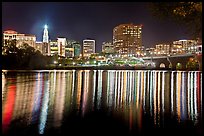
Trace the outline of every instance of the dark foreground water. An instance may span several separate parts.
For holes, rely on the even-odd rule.
[[[203,134],[202,113],[202,71],[153,71],[143,70],[139,71],[129,70],[54,70],[51,71],[29,71],[8,72],[2,75],[2,131],[3,135],[21,136],[50,135],[100,135],[161,135],[190,135],[194,136]]]

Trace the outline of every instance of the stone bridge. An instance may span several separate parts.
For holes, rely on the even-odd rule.
[[[180,65],[181,69],[186,69],[186,66],[188,62],[191,59],[189,58],[193,58],[197,60],[199,64],[199,70],[202,70],[202,54],[181,54],[183,55],[179,55],[165,56],[161,56],[147,57],[143,57],[143,60],[146,61],[151,61],[155,63],[156,67],[157,68],[161,68],[161,67],[165,68],[169,68],[176,69],[177,66]]]

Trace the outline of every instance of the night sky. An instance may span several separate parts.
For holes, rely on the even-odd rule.
[[[174,22],[168,20],[164,21],[160,21],[155,17],[153,17],[148,7],[148,3],[134,2],[123,3],[115,2],[114,3],[108,2],[88,2],[84,3],[80,2],[55,3],[35,2],[37,3],[29,2],[21,2],[13,3],[3,2],[2,5],[2,31],[9,29],[15,30],[19,33],[33,34],[37,36],[37,41],[42,41],[43,28],[46,23],[48,26],[49,36],[51,40],[55,40],[58,37],[65,37],[69,39],[78,40],[81,44],[83,39],[90,38],[96,40],[96,50],[97,52],[101,51],[102,42],[112,41],[112,34],[113,28],[120,24],[127,23],[139,24],[143,24],[142,35],[143,40],[143,44],[145,48],[150,47],[154,47],[157,43],[170,42],[174,40],[189,39],[189,38],[184,27],[180,26]]]

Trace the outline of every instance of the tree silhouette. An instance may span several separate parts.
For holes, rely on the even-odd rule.
[[[46,66],[47,62],[47,58],[44,56],[38,51],[34,48],[30,46],[26,43],[24,43],[17,48],[15,42],[10,42],[6,47],[5,45],[6,51],[2,56],[3,64],[2,62],[2,67],[5,69],[36,69],[43,68]]]
[[[181,25],[185,25],[187,29],[187,32],[194,38],[202,38],[202,2],[158,2],[154,3],[150,3],[149,6],[150,10],[154,16],[155,16],[159,19],[163,20],[164,19],[174,20],[176,22]]]

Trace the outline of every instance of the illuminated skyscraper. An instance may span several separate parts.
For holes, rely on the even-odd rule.
[[[57,38],[58,51],[58,55],[65,57],[65,50],[66,42],[66,38],[62,37],[58,37],[60,38]]]
[[[84,39],[86,40],[83,40],[83,57],[90,57],[91,54],[95,53],[95,40],[88,39]]]
[[[126,24],[122,24],[118,26],[116,26],[113,30],[113,42],[114,48],[116,53],[121,54],[119,55],[130,56],[141,55],[142,41],[142,25]]]
[[[43,40],[44,43],[48,43],[49,38],[48,33],[48,26],[46,24],[44,27]]]

